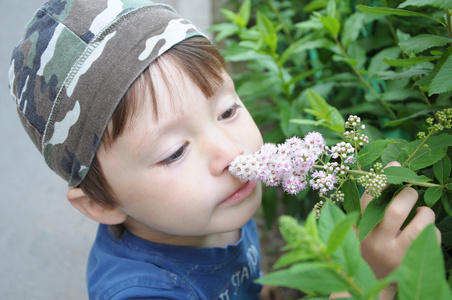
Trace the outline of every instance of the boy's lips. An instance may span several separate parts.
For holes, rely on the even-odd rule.
[[[230,196],[221,202],[220,205],[222,204],[229,203],[236,203],[241,201],[248,197],[255,189],[257,184],[256,181],[249,181],[245,183],[237,190]]]

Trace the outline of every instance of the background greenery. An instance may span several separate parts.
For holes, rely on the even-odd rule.
[[[370,140],[391,139],[410,141],[415,140],[418,132],[427,130],[425,119],[434,112],[452,106],[452,53],[451,0],[366,1],[350,0],[280,0],[228,1],[228,9],[221,9],[223,20],[211,28],[230,66],[230,72],[236,83],[237,92],[247,106],[264,135],[264,142],[279,143],[294,135],[303,137],[307,133],[314,130],[322,133],[330,146],[343,139],[344,119],[351,114],[360,116]],[[264,215],[269,228],[274,224],[277,217],[282,212],[299,220],[306,220],[318,198],[318,194],[308,189],[295,196],[283,194],[279,188],[265,188],[263,202]],[[452,265],[449,252],[452,245],[450,218],[452,214],[452,196],[445,192],[440,201],[429,203],[437,214],[437,224],[443,232],[443,253],[446,268],[441,271],[450,270]],[[451,158],[451,139],[449,135],[440,141],[445,145],[446,157]],[[433,174],[433,162],[422,171],[426,175]],[[378,159],[385,164],[395,157],[384,155]],[[446,185],[451,183],[450,170],[441,184]],[[422,190],[418,205],[425,205]],[[450,164],[450,159],[446,159],[445,165]]]

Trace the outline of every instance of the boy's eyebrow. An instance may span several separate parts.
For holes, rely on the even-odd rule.
[[[165,135],[179,127],[183,126],[184,120],[183,114],[179,114],[178,118],[174,118],[166,124],[160,127],[156,130],[151,131],[147,130],[143,137],[142,141],[135,150],[136,153],[139,160],[143,159],[151,152],[157,147],[159,140]]]

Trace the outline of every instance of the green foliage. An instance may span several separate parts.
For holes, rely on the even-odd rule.
[[[347,216],[331,203],[326,203],[318,223],[313,213],[310,214],[305,225],[299,225],[296,220],[288,216],[280,217],[280,227],[287,242],[286,249],[291,251],[286,254],[292,256],[292,262],[289,268],[274,272],[259,280],[260,283],[296,288],[311,295],[318,295],[348,290],[354,295],[362,297],[357,299],[364,299],[363,295],[378,282],[367,264],[361,257],[359,242],[352,228],[356,220],[356,214],[351,214]],[[305,244],[306,239],[312,243]],[[293,233],[300,233],[287,235],[288,232]],[[276,266],[283,267],[283,263]],[[309,252],[311,255],[302,255]],[[316,229],[307,230],[308,227]]]
[[[226,22],[212,26],[217,42],[223,42],[223,54],[231,66],[231,74],[236,84],[237,91],[262,131],[266,142],[279,143],[294,135],[303,136],[313,130],[321,132],[330,146],[344,140],[344,115],[357,114],[367,126],[363,131],[372,141],[361,148],[357,146],[355,170],[342,179],[339,185],[345,197],[342,207],[351,217],[344,217],[327,200],[317,226],[315,218],[307,216],[318,199],[316,191],[306,190],[297,196],[283,195],[278,202],[276,188],[267,188],[264,194],[263,207],[268,226],[272,226],[277,216],[277,203],[283,203],[291,221],[280,219],[280,225],[289,251],[281,257],[276,266],[287,268],[270,274],[262,282],[298,288],[316,297],[345,288],[350,291],[355,299],[373,299],[389,281],[398,280],[400,289],[399,299],[421,299],[430,292],[435,299],[450,298],[450,291],[444,283],[452,269],[452,179],[451,174],[452,132],[442,114],[451,114],[452,100],[452,39],[451,0],[364,1],[356,0],[246,0],[235,10],[220,10]],[[427,205],[435,211],[438,225],[443,234],[442,251],[436,248],[432,229],[427,229],[412,246],[400,269],[387,279],[377,281],[359,254],[359,243],[381,220],[390,201],[401,188],[408,185],[419,190],[419,205]],[[391,184],[382,195],[371,202],[361,216],[360,195],[363,191],[358,189],[355,180],[366,173],[376,162],[384,165],[397,160],[403,167],[388,167],[382,172]],[[355,236],[350,228],[355,220],[359,228],[359,237]],[[306,226],[300,226],[293,218],[306,220]],[[423,261],[413,262],[413,257],[421,257]],[[423,282],[418,289],[413,288],[418,281]],[[295,228],[301,232],[287,234]],[[425,267],[430,265],[434,271],[427,271]]]
[[[396,271],[400,274],[399,285],[399,299],[428,299],[432,297],[435,299],[452,299],[452,292],[445,278],[439,275],[444,274],[444,264],[442,260],[442,255],[440,247],[438,247],[438,240],[433,225],[429,225],[419,236],[413,243],[405,255],[401,267]]]
[[[290,265],[290,267],[275,271],[258,280],[259,283],[289,287],[301,290],[312,297],[322,297],[326,300],[328,295],[334,292],[349,291],[353,299],[377,299],[379,292],[391,282],[397,282],[399,288],[398,299],[402,300],[423,299],[451,299],[452,295],[451,290],[444,276],[445,267],[442,258],[441,251],[433,225],[429,225],[413,242],[403,259],[401,267],[385,278],[377,280],[367,263],[361,258],[359,242],[352,229],[356,219],[356,215],[346,215],[331,203],[327,203],[324,208],[317,223],[312,212],[304,225],[299,224],[296,220],[288,216],[281,216],[280,221],[280,227],[287,242],[286,250],[290,251],[281,259],[286,263],[280,263],[274,267],[279,268]],[[290,256],[290,260],[285,259]]]
[[[227,61],[232,63],[232,75],[236,83],[237,91],[263,133],[265,141],[277,143],[295,135],[302,136],[313,130],[321,132],[331,146],[342,139],[344,116],[357,113],[367,126],[366,133],[372,140],[393,138],[402,147],[387,145],[388,150],[401,151],[397,156],[394,152],[383,153],[382,160],[386,163],[389,158],[400,161],[409,157],[417,144],[401,145],[402,141],[412,140],[419,131],[425,130],[425,115],[451,105],[452,82],[449,75],[452,71],[450,22],[450,11],[443,8],[444,2],[404,2],[398,7],[385,5],[383,1],[373,1],[374,7],[367,6],[368,1],[294,1],[246,0],[234,11],[224,9],[220,10],[226,21],[215,25],[211,28],[216,34],[215,41],[224,43],[223,53]],[[433,139],[429,149],[423,148],[415,159],[410,160],[409,168],[415,169],[442,157],[448,146],[435,145]],[[282,201],[289,208],[289,215],[307,217],[309,205],[300,205],[301,197],[285,195]],[[264,200],[264,211],[270,227],[276,215],[274,202]],[[318,196],[314,193],[308,192],[302,197],[309,203],[313,204]],[[371,156],[359,158],[369,165],[377,154],[372,151]],[[373,150],[381,151],[376,143]]]

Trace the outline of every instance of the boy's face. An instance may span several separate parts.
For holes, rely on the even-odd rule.
[[[159,101],[158,122],[154,117],[152,105],[148,95],[143,95],[142,109],[133,120],[130,127],[113,144],[111,148],[100,147],[98,157],[106,178],[110,184],[120,204],[119,209],[128,215],[124,225],[134,234],[145,239],[157,242],[195,246],[203,246],[207,237],[236,230],[248,222],[257,211],[261,201],[261,187],[259,182],[242,183],[228,172],[229,163],[239,154],[255,152],[262,146],[262,137],[250,115],[237,95],[232,81],[227,72],[223,74],[224,81],[211,99],[207,99],[198,87],[170,62],[165,76],[170,78],[170,90],[166,88],[166,82],[158,73],[154,73],[153,79]]]

